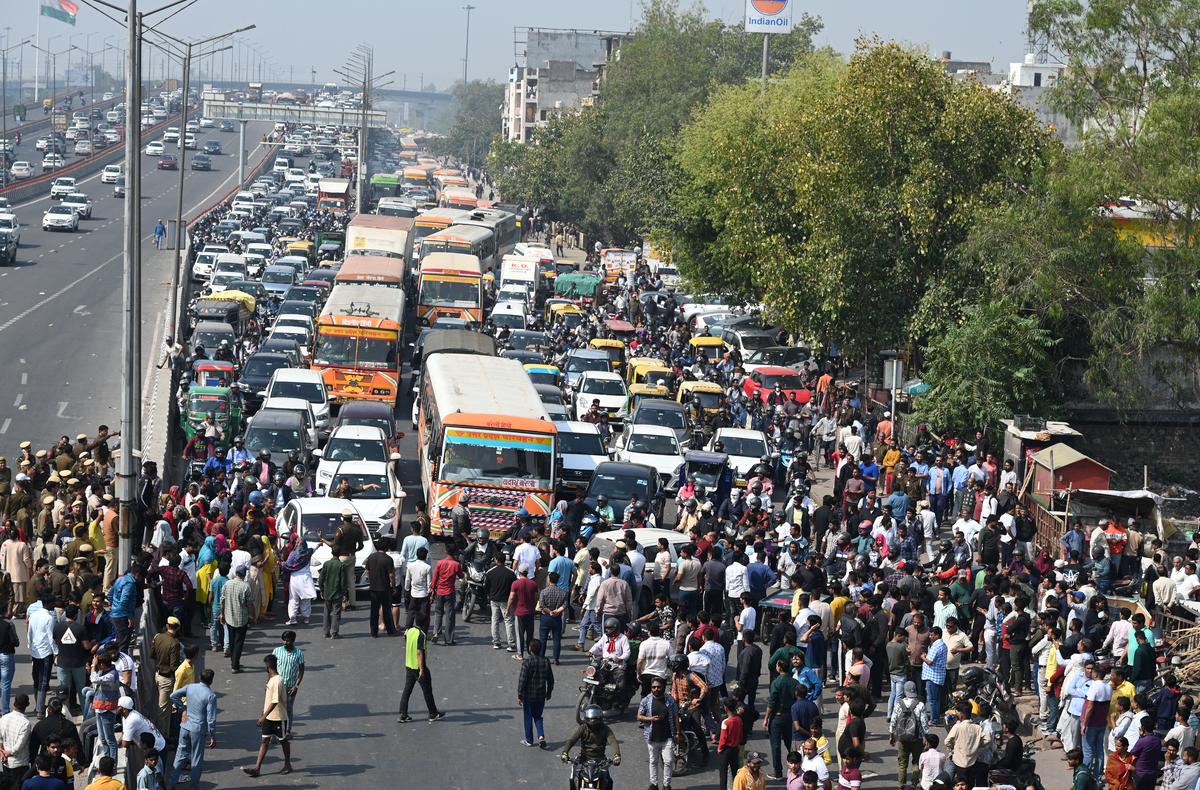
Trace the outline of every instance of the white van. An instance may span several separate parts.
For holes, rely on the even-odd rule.
[[[274,172],[286,173],[288,169],[292,166],[292,160],[288,157],[277,157],[274,161],[272,168]]]
[[[180,136],[180,131],[178,127],[172,126],[166,128],[162,138],[165,143],[173,142],[178,143]]]
[[[119,123],[122,119],[122,113],[116,110],[110,110],[105,113],[105,119],[107,123],[114,124]]]

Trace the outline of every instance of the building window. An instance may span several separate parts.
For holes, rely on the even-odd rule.
[[[1034,87],[1042,87],[1042,74],[1039,72],[1034,72],[1034,79],[1033,83]]]

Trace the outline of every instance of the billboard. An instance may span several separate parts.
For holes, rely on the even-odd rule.
[[[773,34],[785,34],[792,32],[792,10],[793,2],[789,0],[746,0],[746,11],[745,28],[746,32]]]

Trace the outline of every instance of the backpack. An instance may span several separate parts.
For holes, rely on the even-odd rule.
[[[896,716],[896,734],[899,741],[906,743],[915,743],[922,741],[921,725],[916,713],[916,703],[911,706],[905,704],[907,700],[902,699],[897,707]]]

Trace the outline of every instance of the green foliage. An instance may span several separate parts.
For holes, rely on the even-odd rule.
[[[1046,386],[1053,379],[1048,352],[1055,343],[1050,334],[1041,327],[1036,317],[1019,314],[1011,303],[1001,299],[972,305],[966,308],[959,324],[935,337],[925,351],[924,381],[929,385],[928,393],[916,401],[916,418],[944,428],[964,428],[970,426],[996,426],[999,420],[1020,413],[1047,414],[1053,410],[1052,392]]]
[[[465,83],[459,82],[454,87],[452,93],[454,99],[444,123],[445,131],[443,136],[434,139],[431,149],[437,155],[450,156],[473,165],[478,165],[484,162],[497,131],[501,126],[502,117],[500,107],[503,101],[504,87],[492,80],[482,81],[475,80]]]

